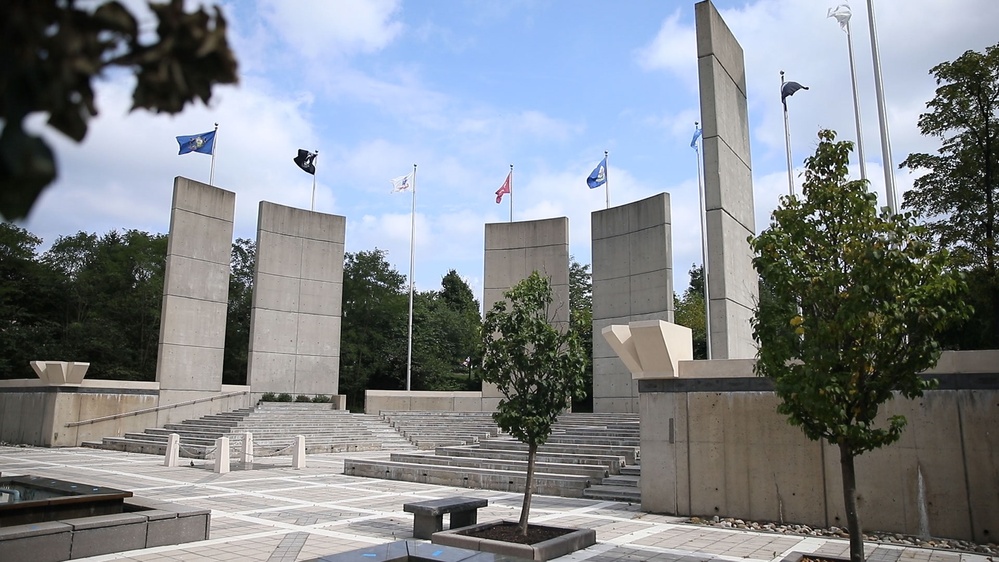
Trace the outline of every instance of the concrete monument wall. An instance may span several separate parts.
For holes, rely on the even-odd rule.
[[[846,526],[838,447],[809,440],[776,411],[778,400],[767,379],[753,376],[753,360],[679,361],[679,378],[641,380],[642,510],[686,516],[719,516],[761,521],[782,521],[819,527]],[[878,423],[883,426],[888,416],[902,414],[909,420],[899,442],[855,458],[860,514],[864,529],[991,542],[999,525],[999,483],[999,433],[995,430],[999,416],[999,351],[944,352],[936,368],[927,372],[940,380],[938,388],[913,401],[897,397],[882,406]]]
[[[259,208],[255,278],[251,319],[247,383],[255,396],[267,392],[312,395],[336,395],[338,391],[345,227],[346,217],[308,211],[261,201]]]
[[[598,336],[604,327],[614,324],[627,324],[632,321],[653,320],[673,321],[673,282],[670,201],[669,194],[663,193],[636,202],[591,213],[593,326],[593,408],[595,412],[639,412],[638,383],[604,338]]]
[[[503,299],[503,293],[535,271],[551,278],[556,320],[567,324],[569,319],[569,282],[568,217],[550,219],[489,224],[485,225],[484,283],[483,305],[485,311],[490,310],[495,302]],[[482,395],[482,410],[494,411],[502,396],[493,385],[483,384]]]
[[[758,299],[758,278],[751,261],[752,255],[747,239],[755,230],[745,66],[742,48],[710,1],[695,3],[695,15],[703,142],[703,159],[707,223],[711,342],[711,358],[717,359],[755,358],[756,349],[749,320]]]
[[[167,252],[156,377],[160,390],[159,406],[199,398],[208,393],[219,393],[221,388],[226,323],[235,197],[234,193],[177,176],[175,181]]]

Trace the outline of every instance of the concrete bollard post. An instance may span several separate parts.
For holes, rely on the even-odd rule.
[[[253,461],[254,461],[252,433],[248,432],[243,434],[242,455],[241,461],[244,466],[252,465]]]
[[[221,437],[216,439],[215,443],[216,449],[215,467],[214,470],[215,473],[224,474],[230,472],[230,462],[229,439],[226,437]]]
[[[175,433],[169,434],[165,453],[164,466],[169,467],[177,467],[179,464],[179,435]]]
[[[302,435],[297,435],[295,439],[293,455],[293,468],[297,469],[306,468],[305,449],[305,437]]]

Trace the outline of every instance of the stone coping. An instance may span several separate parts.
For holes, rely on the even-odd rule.
[[[495,521],[471,526],[437,532],[432,535],[432,543],[517,557],[529,560],[545,561],[560,557],[596,544],[596,532],[592,529],[573,529],[568,533],[552,539],[529,545],[504,542],[470,536],[469,533],[501,524],[517,524],[512,521]],[[541,526],[532,523],[531,526]]]
[[[429,562],[524,562],[528,559],[447,546],[412,540],[405,540],[366,547],[342,553],[310,559],[305,562]]]

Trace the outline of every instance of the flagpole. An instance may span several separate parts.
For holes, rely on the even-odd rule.
[[[700,209],[702,252],[702,260],[703,286],[705,309],[706,358],[710,360],[712,356],[711,347],[710,314],[710,306],[709,285],[708,281],[709,269],[707,253],[706,213],[705,190],[702,177],[700,151],[695,139],[694,150],[695,150],[700,204]],[[697,130],[699,124],[695,121],[695,130]],[[701,136],[701,142],[703,142],[703,136]]]
[[[409,273],[409,310],[408,343],[407,368],[406,388],[407,392],[411,390],[412,354],[413,330],[413,314],[414,278],[414,260],[415,238],[415,208],[416,186],[416,179],[417,165],[414,163],[413,172],[412,199],[411,222],[410,272]]]
[[[313,212],[315,209],[315,202],[316,182],[316,178],[318,170],[317,163],[319,150],[317,149],[314,154],[312,162],[314,167],[316,171],[312,174],[313,176],[312,196],[311,209]]]
[[[895,188],[893,164],[890,143],[890,137],[885,105],[880,61],[875,19],[874,0],[867,0],[874,72],[876,96],[880,128],[882,148],[882,163],[884,170],[886,195],[888,206],[891,212],[897,214],[898,210],[895,199]]]
[[[513,164],[510,164],[510,181],[509,186],[510,190],[509,195],[510,195],[509,202],[510,219],[509,219],[512,224],[513,220]]]
[[[782,97],[784,123],[786,152],[788,175],[789,195],[794,197],[793,170],[790,143],[789,118],[785,99]],[[785,73],[782,69],[780,72],[782,95],[783,93],[783,87],[785,82],[784,77]]]
[[[605,171],[604,169],[605,177],[605,208],[609,209],[609,164],[606,164],[608,156],[608,151],[605,150]]]
[[[214,134],[212,143],[212,147],[210,175],[210,180],[209,185],[212,186],[214,185],[214,179],[215,157],[216,150],[218,142],[218,133],[219,125],[216,121],[215,125]]]
[[[857,136],[857,145],[860,168],[861,180],[867,180],[866,161],[862,131],[862,125],[858,86],[855,65],[855,61],[850,21],[848,18],[845,23],[845,29],[848,41],[848,48],[850,68],[853,92],[855,117]]]

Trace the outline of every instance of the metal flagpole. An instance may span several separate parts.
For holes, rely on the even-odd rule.
[[[786,154],[788,172],[789,194],[790,196],[794,196],[794,189],[793,176],[792,161],[790,145],[790,137],[788,113],[785,99],[782,99],[784,123],[785,134]],[[784,71],[780,70],[782,97],[783,95],[783,87],[785,82],[784,77]]]
[[[605,150],[605,160],[604,158],[605,166],[604,170],[605,178],[605,208],[609,209],[609,165],[607,162],[608,155],[608,151]]]
[[[316,186],[316,177],[318,170],[317,163],[319,150],[316,150],[313,157],[312,161],[315,172],[311,175],[313,175],[312,200],[311,206],[311,210],[314,211]]]
[[[509,198],[510,222],[513,222],[513,164],[510,164],[510,178],[509,189],[510,187]]]
[[[895,189],[893,163],[891,152],[889,130],[884,99],[883,87],[874,9],[874,0],[867,0],[874,72],[876,96],[880,128],[882,148],[882,162],[885,178],[885,188],[888,206],[891,212],[897,214],[898,210],[895,199]]]
[[[408,338],[407,372],[406,387],[407,392],[411,390],[411,381],[413,329],[413,305],[414,277],[414,260],[415,238],[415,207],[416,185],[416,177],[417,165],[414,164],[412,192],[411,231],[410,265],[409,280],[409,315]]]
[[[700,151],[695,140],[694,148],[696,156],[700,205],[701,234],[702,242],[702,265],[703,281],[704,285],[703,289],[705,306],[705,326],[706,348],[706,358],[710,360],[712,356],[711,347],[710,316],[710,300],[708,279],[709,269],[707,251],[706,214],[705,192],[702,177]],[[698,123],[695,121],[695,131],[698,127]]]
[[[861,179],[867,180],[866,161],[862,131],[862,125],[858,86],[855,65],[855,61],[850,20],[852,14],[848,10],[841,16],[844,18],[841,22],[848,39],[848,50],[853,93],[855,118],[857,135],[857,146],[860,168]],[[836,16],[836,20],[840,21],[840,16]]]
[[[219,125],[216,121],[214,131],[215,133],[213,138],[212,151],[211,165],[210,174],[210,180],[209,185],[212,186],[214,185],[214,179],[215,157],[216,150],[218,142],[218,131]]]

